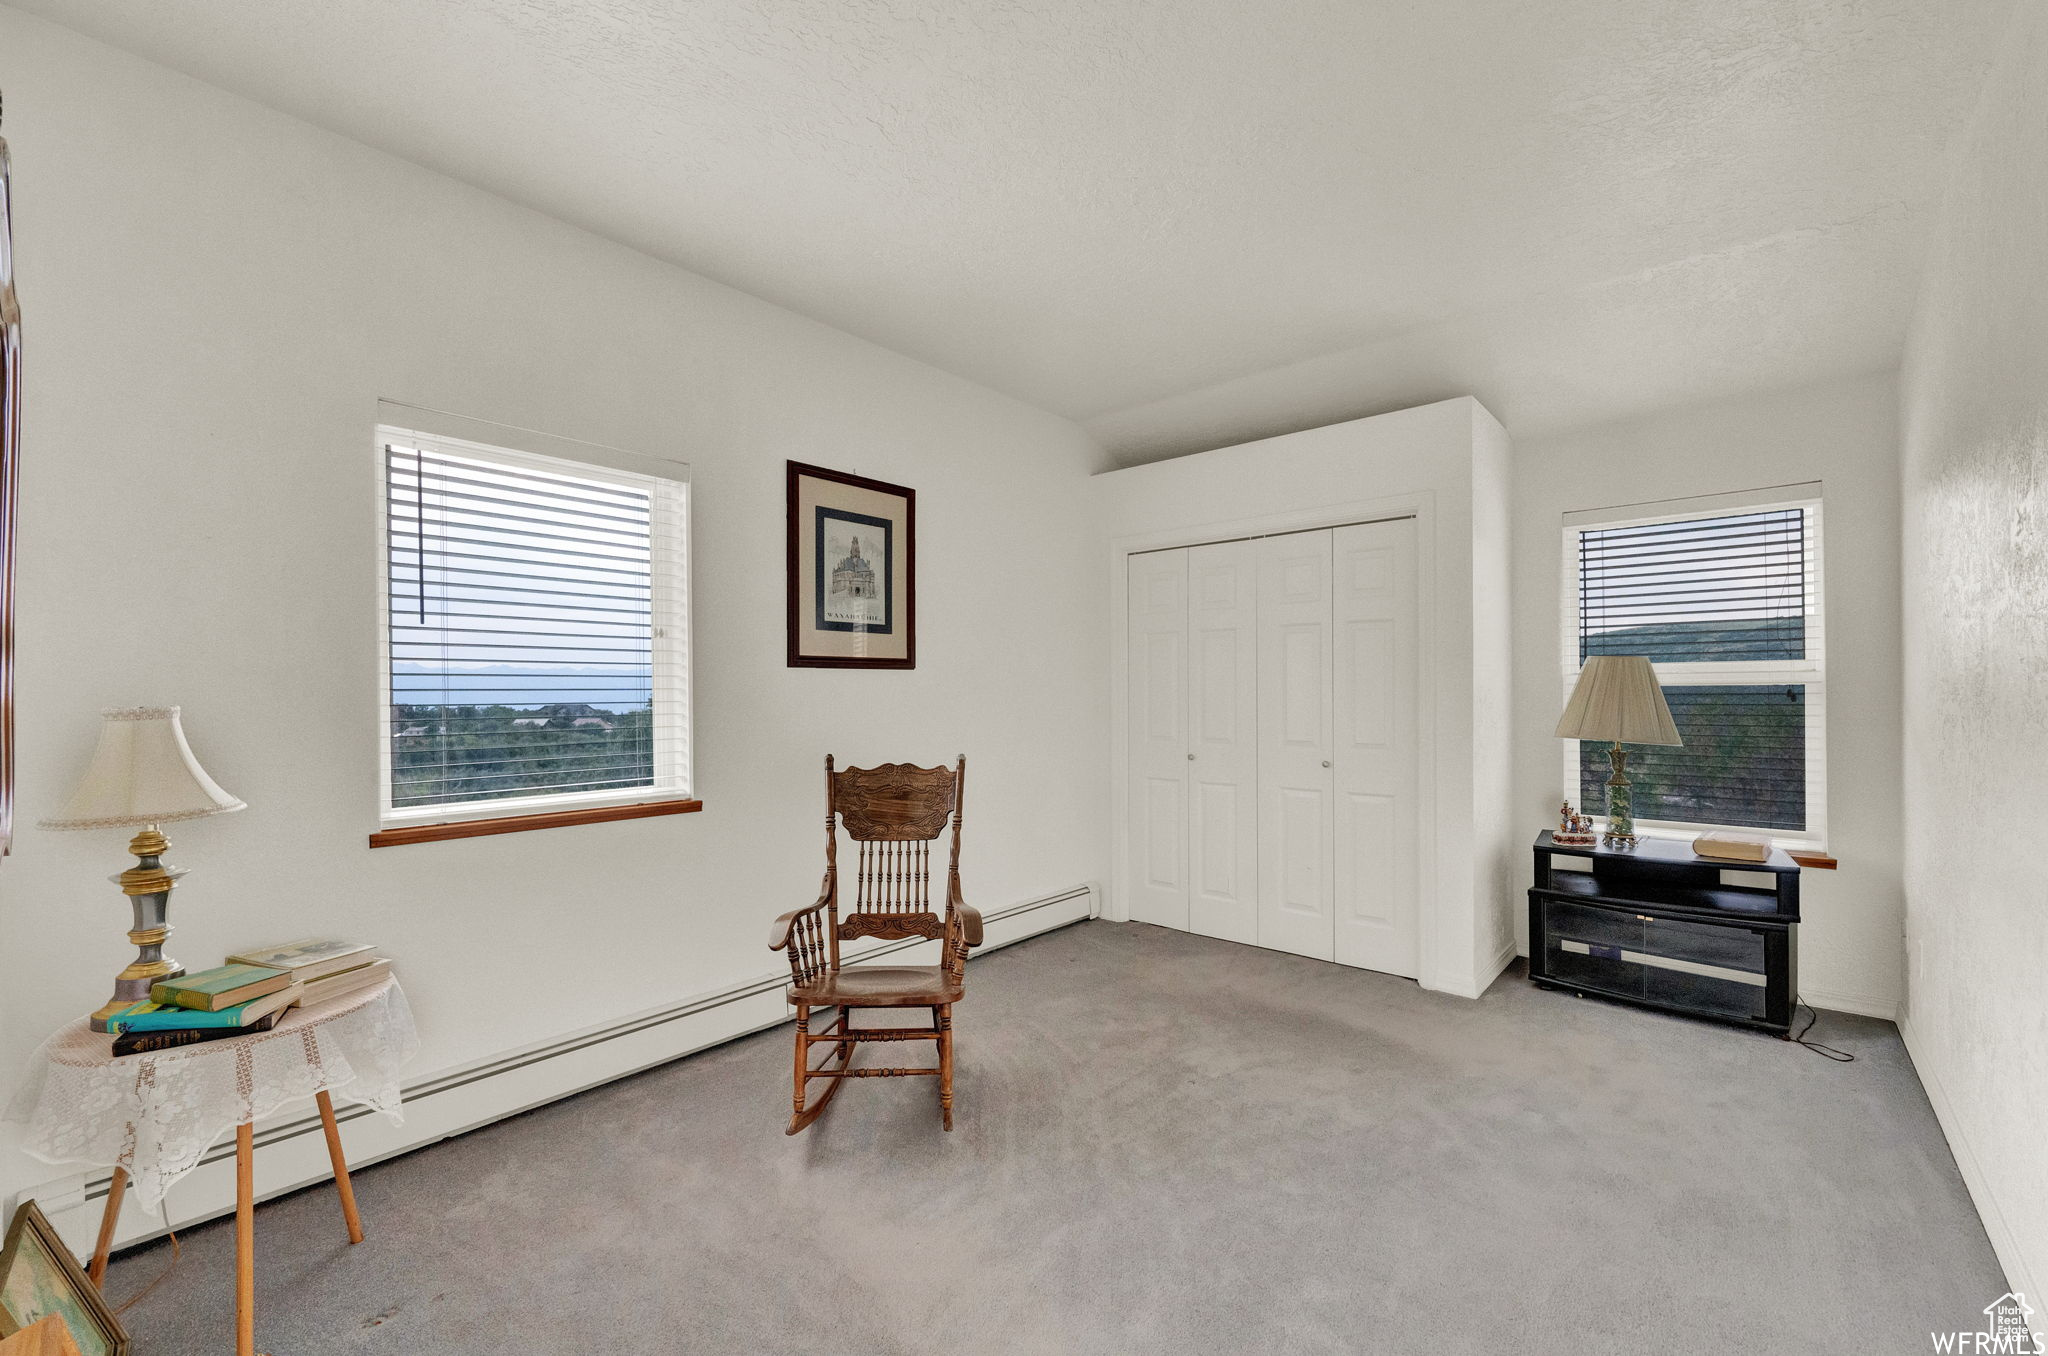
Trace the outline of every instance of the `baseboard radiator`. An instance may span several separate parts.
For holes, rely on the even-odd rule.
[[[351,1167],[368,1166],[792,1020],[782,994],[789,977],[784,970],[593,1029],[429,1076],[403,1086],[407,1125],[398,1128],[360,1106],[337,1107],[337,1119],[345,1128]],[[290,1193],[329,1178],[320,1119],[310,1108],[293,1118],[259,1124],[254,1134],[259,1199]],[[986,941],[976,956],[1100,914],[1098,888],[1086,884],[984,914]],[[167,1221],[178,1229],[232,1212],[232,1139],[215,1146],[174,1190]],[[100,1171],[29,1189],[75,1249],[90,1245],[112,1176]],[[164,1234],[166,1220],[142,1222],[132,1206],[126,1210],[116,1246],[128,1249]],[[865,962],[931,943],[916,938],[871,945],[847,954],[849,961]],[[762,1090],[764,1100],[787,1094],[779,1084]]]

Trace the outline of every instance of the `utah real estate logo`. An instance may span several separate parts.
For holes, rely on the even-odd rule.
[[[2029,1320],[2034,1312],[2021,1293],[2009,1292],[1985,1307],[1986,1330],[1931,1333],[1934,1351],[1949,1356],[2048,1356],[2048,1338],[2032,1329]]]

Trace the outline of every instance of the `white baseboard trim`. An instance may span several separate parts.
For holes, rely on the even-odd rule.
[[[1920,1055],[1910,1016],[1902,1011],[1897,1021],[1903,1041],[1998,1260],[2005,1273],[2008,1290],[2037,1297],[2047,1293],[2034,1285],[2035,1273],[2023,1258],[2016,1238],[1999,1205],[1970,1142],[1963,1133],[1948,1095],[1932,1064]]]
[[[1799,998],[1813,1008],[1865,1016],[1898,1023],[1901,1005],[1896,998],[1884,998],[1811,987],[1802,985]]]
[[[677,1003],[408,1081],[404,1089],[406,1123],[399,1127],[359,1106],[337,1107],[351,1168],[368,1166],[793,1019],[783,996],[787,972],[760,977]],[[145,1216],[129,1197],[114,1244],[123,1249],[160,1237],[168,1224],[179,1229],[233,1212],[234,1205],[232,1140],[216,1145],[167,1196],[165,1217]],[[306,1107],[256,1125],[255,1171],[258,1199],[269,1199],[332,1179],[319,1117]],[[1098,892],[1093,882],[984,914],[985,942],[975,956],[1097,915]],[[20,1199],[35,1198],[75,1252],[83,1256],[94,1244],[111,1173],[94,1169],[21,1191]],[[933,945],[918,938],[849,951],[848,960],[861,960]],[[779,1128],[779,1113],[764,1111],[764,1127]],[[762,1089],[763,1106],[787,1089]],[[364,1221],[373,1236],[375,1220]]]
[[[1425,983],[1424,988],[1468,999],[1479,999],[1518,955],[1515,942],[1511,938],[1495,956],[1471,975],[1446,975],[1440,970],[1434,983]]]

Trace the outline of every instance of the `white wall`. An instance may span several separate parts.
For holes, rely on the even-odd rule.
[[[987,910],[1090,880],[1103,860],[1104,596],[1085,504],[1094,448],[1075,426],[816,323],[2,7],[0,73],[15,164],[17,261],[28,349],[19,575],[19,836],[0,873],[0,1101],[45,1032],[101,1003],[125,960],[126,904],[105,877],[123,865],[121,832],[56,834],[34,828],[84,767],[102,705],[181,702],[196,751],[248,812],[176,827],[172,860],[193,870],[174,898],[171,954],[196,968],[242,946],[331,931],[372,939],[397,961],[423,1025],[422,1074],[765,975],[784,962],[765,948],[769,920],[812,899],[821,864],[821,760],[970,759],[964,863],[969,898]],[[699,814],[375,850],[377,479],[370,436],[380,396],[684,460],[695,467]],[[812,461],[913,486],[919,492],[919,668],[909,674],[784,668],[783,459]],[[0,1143],[0,1198],[57,1174]],[[780,1085],[752,1090],[769,1133],[787,1095]]]
[[[1562,705],[1560,591],[1563,515],[1570,511],[1815,481],[1823,482],[1824,582],[1828,656],[1827,725],[1828,847],[1841,864],[1837,871],[1808,870],[1801,879],[1800,984],[1806,999],[1820,1006],[1893,1018],[1902,997],[1903,905],[1900,878],[1898,552],[1896,386],[1882,374],[1690,409],[1553,438],[1518,442],[1514,467],[1516,815],[1525,835],[1554,821],[1563,783],[1561,744],[1552,734]],[[1531,864],[1525,846],[1515,866],[1518,890],[1530,884]],[[1525,910],[1516,923],[1526,953]]]
[[[1513,691],[1528,675],[1517,668],[1513,651],[1512,596],[1512,497],[1515,448],[1506,430],[1474,401],[1470,550],[1472,623],[1471,710],[1473,758],[1472,841],[1475,898],[1500,903],[1478,909],[1470,948],[1476,975],[1496,976],[1515,955],[1515,918],[1525,912],[1515,907],[1515,864],[1524,854],[1512,796],[1513,755],[1512,728]]]
[[[1421,544],[1423,691],[1434,695],[1421,710],[1420,743],[1435,752],[1425,777],[1422,823],[1435,844],[1423,854],[1423,986],[1476,997],[1512,957],[1509,903],[1505,895],[1507,746],[1505,719],[1480,714],[1481,699],[1505,695],[1507,638],[1503,610],[1488,596],[1503,593],[1507,436],[1479,402],[1466,397],[1104,474],[1094,484],[1102,547],[1099,588],[1121,609],[1128,551],[1222,539],[1248,530],[1273,531],[1356,520],[1364,506],[1416,513]],[[1125,680],[1122,628],[1112,628],[1107,687],[1116,692]],[[1121,731],[1110,741],[1111,804],[1124,805]],[[1112,898],[1116,916],[1128,917],[1126,899]]]
[[[2039,1299],[2048,1277],[2048,881],[2041,864],[2048,836],[2048,331],[2048,4],[2022,0],[1973,124],[1957,144],[1952,179],[1902,377],[1904,441],[1906,922],[1910,980],[1906,1038],[2013,1287]]]

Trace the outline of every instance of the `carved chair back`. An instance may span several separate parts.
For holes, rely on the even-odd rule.
[[[918,937],[936,939],[944,937],[947,920],[934,910],[931,889],[931,848],[951,824],[950,854],[946,866],[947,902],[957,894],[963,793],[965,762],[963,755],[953,768],[922,768],[906,764],[836,770],[828,754],[827,889],[831,897],[836,939]],[[838,873],[838,827],[857,845],[857,860],[849,864],[851,878],[842,885]]]

